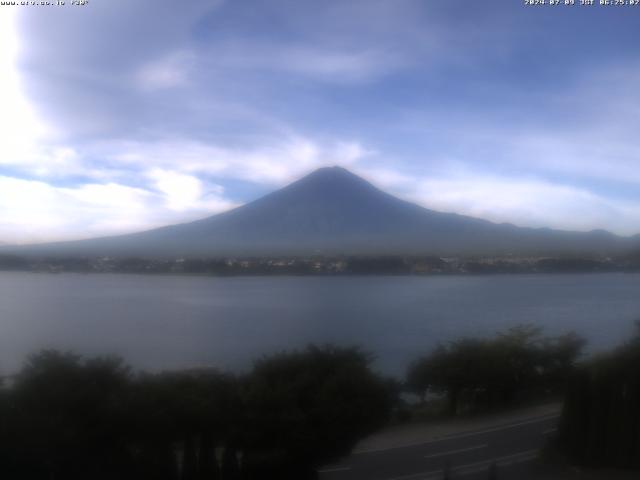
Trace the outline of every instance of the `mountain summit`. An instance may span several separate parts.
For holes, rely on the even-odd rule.
[[[433,211],[399,199],[380,190],[365,180],[340,167],[329,167],[319,169],[286,187],[232,210],[194,222],[160,228],[130,235],[25,247],[34,253],[77,255],[210,256],[234,255],[238,256],[332,254],[437,254],[441,255],[526,253],[537,254],[613,252],[632,244],[632,240],[599,231],[584,233],[541,229],[521,228],[460,215]]]

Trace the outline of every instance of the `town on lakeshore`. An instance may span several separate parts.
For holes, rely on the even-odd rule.
[[[77,273],[191,274],[196,275],[357,275],[376,274],[399,275],[488,274],[633,272],[640,272],[640,255],[615,256],[468,256],[450,257],[428,256],[308,256],[199,258],[181,257],[173,258],[103,257],[90,258],[24,257],[13,255],[0,255],[0,271],[20,271],[50,273],[72,272]]]

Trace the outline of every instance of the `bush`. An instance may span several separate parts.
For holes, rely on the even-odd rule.
[[[526,325],[513,328],[491,339],[465,338],[437,348],[431,353],[415,361],[407,371],[406,386],[424,400],[429,392],[447,395],[449,413],[454,415],[463,410],[489,409],[498,406],[509,405],[522,398],[540,394],[561,393],[567,378],[572,370],[584,344],[583,340],[574,333],[552,338],[543,337],[539,328]]]
[[[600,467],[640,468],[640,374],[640,334],[627,344],[610,353],[601,355],[584,365],[572,375],[567,393],[561,418],[558,438],[561,448],[571,461],[581,465]]]
[[[338,456],[347,454],[358,439],[384,423],[391,410],[392,395],[387,383],[370,370],[368,356],[354,348],[310,347],[306,351],[281,354],[261,359],[247,376],[238,378],[208,369],[135,375],[120,359],[108,357],[85,359],[70,353],[44,351],[29,358],[9,389],[0,387],[0,471],[4,477],[16,480],[45,479],[145,479],[156,480],[237,479],[301,479],[314,477],[316,467]]]

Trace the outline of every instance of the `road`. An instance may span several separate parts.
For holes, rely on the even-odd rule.
[[[338,464],[325,467],[319,471],[321,480],[438,480],[445,477],[444,470],[448,468],[450,478],[464,478],[470,480],[489,478],[488,471],[492,463],[495,463],[499,479],[522,479],[527,476],[526,472],[549,436],[555,432],[558,416],[557,412],[546,415],[520,419],[509,423],[486,426],[480,429],[457,433],[426,441],[413,443],[408,445],[366,450],[353,454]]]

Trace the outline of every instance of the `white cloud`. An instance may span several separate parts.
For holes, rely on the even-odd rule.
[[[428,175],[395,167],[380,155],[357,142],[317,142],[301,137],[292,137],[285,141],[267,146],[237,149],[206,144],[189,140],[151,143],[131,142],[111,144],[107,152],[101,152],[120,176],[144,187],[134,188],[113,181],[91,183],[75,187],[56,187],[41,181],[31,181],[0,177],[0,215],[2,219],[2,238],[6,241],[27,241],[82,237],[137,231],[157,226],[191,220],[232,208],[236,204],[226,199],[221,185],[208,182],[205,178],[238,179],[277,188],[321,166],[337,164],[351,169],[385,190],[432,209],[527,226],[583,230],[607,228],[623,234],[637,233],[633,226],[640,224],[640,203],[601,196],[582,188],[532,177],[502,176],[465,168],[463,164]],[[75,154],[66,153],[75,160]]]
[[[126,209],[128,214],[139,214],[145,210],[147,206],[147,202],[153,195],[146,190],[112,183],[105,184],[87,184],[71,188],[68,187],[60,188],[51,187],[54,192],[66,195],[88,208],[92,208],[108,210],[119,210]]]
[[[146,209],[150,198],[148,193],[142,190],[116,185],[87,185],[77,188],[62,188],[53,186],[41,181],[25,180],[0,176],[0,224],[3,240],[11,242],[23,242],[91,236],[99,231],[97,227],[101,221],[109,221],[120,226],[100,233],[119,233],[129,223],[141,221],[140,213]]]
[[[207,195],[207,191],[191,194],[188,205],[171,179],[170,173],[165,173],[163,181],[166,191],[154,191],[112,183],[102,184],[89,184],[73,187],[59,187],[37,180],[27,180],[0,176],[0,237],[5,242],[23,243],[93,237],[138,231],[173,223],[201,218],[231,208],[234,204],[217,195]]]
[[[102,152],[102,156],[127,168],[159,168],[193,176],[205,174],[226,178],[232,178],[262,184],[282,185],[316,168],[334,164],[350,167],[375,153],[355,141],[335,141],[319,142],[300,136],[294,136],[278,142],[252,147],[237,148],[199,142],[188,139],[150,143],[130,142],[111,144]]]
[[[192,207],[197,204],[202,194],[202,183],[195,177],[165,170],[159,169],[154,169],[149,172],[149,176],[154,182],[157,189],[165,194],[166,204],[171,210],[182,211]]]
[[[215,53],[217,67],[271,70],[302,75],[318,80],[339,83],[367,82],[372,81],[408,65],[408,59],[403,55],[397,54],[393,55],[383,49],[374,49],[366,46],[348,49],[338,49],[321,45],[305,44],[300,45],[262,44],[257,43],[250,45],[240,45],[226,46],[224,51]]]
[[[16,66],[20,49],[17,31],[17,9],[4,8],[0,15],[0,166],[10,166],[42,177],[85,173],[88,169],[81,165],[78,153],[73,147],[56,144],[55,139],[59,133],[59,129],[54,127],[39,116],[33,104],[28,98],[23,88],[24,82]]]
[[[35,145],[39,138],[50,133],[50,129],[38,118],[32,106],[28,101],[21,87],[21,81],[15,66],[19,49],[19,45],[16,27],[17,9],[3,8],[0,17],[0,165],[10,163],[16,163],[30,160],[37,156],[37,149]]]
[[[228,209],[235,205],[221,198],[224,190],[220,185],[211,185],[205,186],[201,180],[194,176],[157,168],[155,168],[147,173],[149,178],[153,180],[155,188],[164,195],[165,205],[171,210],[178,212],[182,212],[195,209],[204,209],[214,211],[218,211]]]
[[[217,183],[234,178],[275,189],[316,168],[336,164],[350,168],[386,189],[434,208],[527,225],[585,229],[603,227],[629,234],[639,223],[637,202],[591,192],[587,186],[618,182],[640,184],[640,144],[637,139],[640,65],[629,63],[614,66],[592,61],[598,70],[573,76],[550,90],[515,85],[509,80],[483,83],[484,63],[499,59],[508,62],[521,44],[511,41],[514,28],[487,10],[488,23],[457,19],[465,35],[439,21],[438,9],[416,0],[330,2],[318,8],[315,15],[299,14],[297,2],[279,2],[265,7],[282,30],[262,29],[261,9],[215,11],[223,2],[196,1],[177,12],[173,3],[144,0],[130,10],[123,1],[103,2],[86,12],[25,12],[22,35],[30,41],[17,42],[14,8],[0,14],[0,165],[41,181],[4,178],[5,193],[0,191],[1,237],[18,238],[20,227],[31,235],[63,237],[135,230],[190,219],[231,207]],[[407,101],[393,95],[391,83],[374,92],[372,84],[358,92],[329,83],[367,83],[411,67],[426,84],[424,91]],[[450,90],[462,86],[461,97],[472,100],[467,106],[427,104],[430,97],[451,92],[430,89],[431,83],[447,65],[453,65]],[[371,105],[350,115],[335,105],[347,91],[371,100]],[[40,110],[66,133],[66,141],[39,117],[23,89],[27,84]],[[370,135],[371,141],[353,140],[336,129],[352,122],[348,128]],[[77,187],[55,187],[72,176],[88,183]],[[389,141],[381,154],[368,148],[379,139]],[[474,81],[461,82],[454,72],[470,72]],[[405,130],[401,131],[404,112],[415,108]],[[138,21],[150,8],[155,10],[147,23]],[[473,101],[478,88],[487,102]],[[309,78],[327,83],[310,87]],[[429,157],[432,170],[420,169]],[[386,155],[395,154],[405,168]],[[121,34],[113,36],[114,26],[121,26]],[[289,88],[296,89],[289,104]],[[18,52],[23,76],[17,68]]]
[[[533,177],[495,175],[466,168],[454,168],[427,175],[415,172],[407,172],[389,167],[358,165],[354,171],[369,180],[375,185],[406,200],[436,211],[456,213],[489,220],[498,223],[506,222],[525,227],[545,227],[568,230],[585,231],[604,228],[622,235],[640,234],[640,200],[599,195],[587,189],[559,182],[555,182]]]
[[[237,179],[262,185],[281,186],[318,167],[335,164],[351,167],[374,153],[357,142],[334,141],[322,143],[298,136],[289,138],[279,143],[251,148],[235,148],[212,145],[191,140],[179,140],[150,143],[136,142],[117,142],[99,146],[85,146],[82,154],[72,149],[60,148],[33,157],[32,162],[20,164],[23,170],[39,176],[39,180],[27,180],[0,175],[0,240],[7,242],[28,242],[90,237],[139,231],[159,226],[198,219],[236,207],[237,203],[227,199],[222,185],[205,180],[210,176],[222,179]],[[74,187],[58,187],[53,184],[75,174],[92,179]],[[95,167],[92,158],[101,158],[109,167]],[[126,184],[140,185],[136,189]]]
[[[441,211],[458,213],[499,222],[509,222],[520,226],[543,227],[583,231],[604,228],[610,229],[620,234],[632,234],[639,233],[637,227],[640,223],[640,202],[636,202],[603,197],[581,188],[535,179],[489,176],[477,173],[465,176],[416,179],[410,189],[405,192],[405,197],[426,207]]]
[[[135,73],[135,80],[140,89],[145,90],[159,90],[171,88],[182,87],[189,84],[188,77],[195,61],[195,57],[193,53],[184,51],[173,52],[157,60],[146,63]]]

